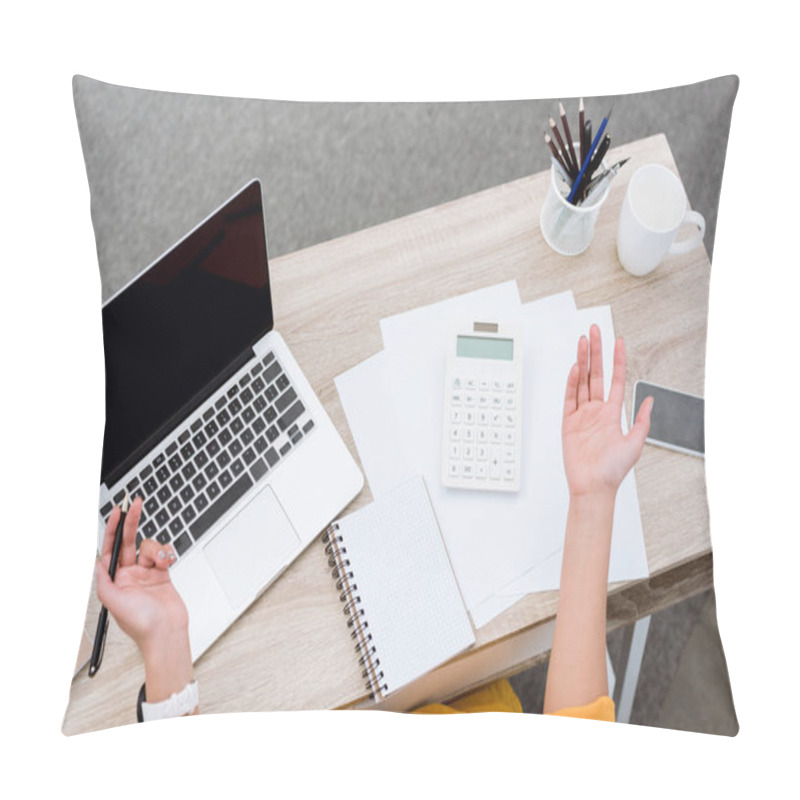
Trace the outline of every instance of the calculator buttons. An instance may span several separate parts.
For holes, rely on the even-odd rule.
[[[520,409],[519,380],[485,374],[462,374],[448,377],[445,396],[445,428],[443,436],[443,480],[446,486],[469,489],[490,489],[508,491],[518,488],[519,465]]]

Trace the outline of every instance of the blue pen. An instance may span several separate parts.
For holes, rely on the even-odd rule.
[[[592,156],[601,140],[613,108],[613,107],[603,119],[601,124],[585,158],[580,171],[574,182],[570,193],[567,198],[567,202],[572,203],[582,178],[591,160]]]

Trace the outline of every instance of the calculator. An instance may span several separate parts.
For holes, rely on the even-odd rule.
[[[520,487],[522,406],[522,356],[521,325],[504,322],[472,322],[456,328],[448,344],[445,374],[442,449],[442,484],[450,488],[514,492]]]

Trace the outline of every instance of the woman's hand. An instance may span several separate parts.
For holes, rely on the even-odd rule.
[[[137,560],[135,541],[142,505],[141,497],[133,502],[124,522],[122,544],[114,581],[108,575],[117,524],[121,513],[117,506],[113,509],[108,521],[100,559],[95,568],[98,598],[109,610],[122,630],[132,638],[139,648],[145,661],[147,702],[158,702],[183,689],[193,678],[193,674],[188,632],[188,616],[185,605],[170,579],[169,566],[176,560],[172,547],[147,538],[142,540]]]
[[[591,345],[583,335],[578,343],[578,358],[568,377],[562,427],[563,454],[570,495],[561,571],[560,594],[544,702],[545,714],[586,704],[608,694],[606,667],[606,598],[615,500],[618,487],[641,453],[649,429],[652,398],[644,400],[630,433],[622,435],[621,420],[625,381],[625,349],[621,338],[615,344],[614,369],[608,401],[604,401],[601,337],[598,326],[592,326],[590,333]]]
[[[604,394],[601,335],[598,326],[593,325],[590,330],[591,346],[584,335],[579,340],[577,361],[570,371],[567,384],[562,429],[563,456],[570,493],[573,497],[606,493],[614,496],[622,480],[638,459],[649,430],[653,399],[648,397],[642,404],[633,427],[627,435],[623,435],[621,427],[622,406],[624,397],[626,362],[623,339],[616,339],[613,374],[608,401],[604,401]]]

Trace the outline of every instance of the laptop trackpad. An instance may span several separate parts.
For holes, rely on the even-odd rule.
[[[205,548],[204,552],[223,589],[235,607],[251,600],[300,549],[300,540],[271,488],[267,486],[254,497]]]

